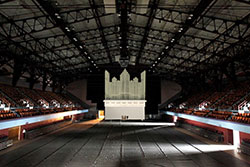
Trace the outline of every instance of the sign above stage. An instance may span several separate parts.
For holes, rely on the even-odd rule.
[[[124,69],[120,76],[120,80],[119,80],[116,78],[114,76],[110,82],[110,75],[108,71],[105,71],[105,100],[145,100],[145,95],[146,77],[146,73],[145,71],[141,73],[141,80],[139,83],[139,79],[136,77],[131,80],[130,75],[127,71],[128,70]]]

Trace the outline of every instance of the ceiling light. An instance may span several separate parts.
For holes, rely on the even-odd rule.
[[[85,50],[84,54],[87,55],[87,52]]]
[[[89,59],[90,59],[89,55],[88,58]]]
[[[158,57],[158,61],[159,60],[162,58]]]
[[[84,49],[82,48],[84,47],[80,46],[79,45],[80,49]]]
[[[165,49],[168,49],[169,47],[170,46],[166,46]]]
[[[76,41],[77,41],[77,38],[74,37],[73,40]]]

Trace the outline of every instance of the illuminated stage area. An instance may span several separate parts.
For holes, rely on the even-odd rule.
[[[237,166],[244,167],[248,167],[250,164],[242,160],[236,158],[224,151],[233,150],[232,146],[220,144],[207,144],[181,131],[177,128],[173,127],[173,124],[162,123],[138,122],[104,122],[94,125],[99,120],[95,120],[86,122],[74,124],[67,128],[56,133],[45,136],[33,141],[28,141],[28,144],[6,150],[0,153],[0,166],[6,166],[10,167],[15,166],[40,166],[52,167],[57,166],[83,167],[96,166],[105,166],[109,167],[126,166],[142,167],[145,166],[190,167],[202,166],[207,167],[232,167]]]

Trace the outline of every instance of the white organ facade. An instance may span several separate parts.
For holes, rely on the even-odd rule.
[[[141,73],[141,78],[140,80],[136,77],[131,80],[130,76],[126,69],[125,69],[120,76],[120,80],[114,77],[113,77],[110,82],[110,75],[108,71],[105,71],[105,98],[104,102],[105,110],[105,119],[108,120],[119,120],[123,119],[134,120],[144,120],[145,118],[145,102],[146,104],[145,95],[146,77],[146,73],[145,71]]]

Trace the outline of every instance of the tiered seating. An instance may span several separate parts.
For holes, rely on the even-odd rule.
[[[25,117],[30,116],[40,115],[40,114],[37,110],[31,109],[32,110],[28,109],[16,109],[15,112],[17,112],[21,117]]]
[[[4,97],[0,92],[0,105],[2,105],[2,104],[6,107],[10,106],[14,106],[14,103],[7,100],[6,97]]]
[[[209,90],[209,91],[201,93],[200,92],[197,94],[196,94],[187,100],[187,105],[192,107],[196,107],[198,106],[213,94],[213,90]]]
[[[237,122],[243,123],[247,123],[250,124],[250,113],[239,113],[236,115],[231,117],[233,118],[230,120]]]
[[[61,104],[64,105],[71,105],[72,103],[72,101],[68,99],[67,100],[64,96],[51,92],[45,92],[51,96]]]
[[[213,96],[211,96],[207,99],[206,100],[208,103],[209,104],[205,107],[207,108],[211,108],[214,104],[215,103],[220,99],[228,93],[226,92],[215,92],[211,95]]]
[[[190,109],[188,110],[184,110],[184,113],[187,114],[191,115],[193,112],[194,111]]]
[[[0,113],[0,118],[1,120],[6,119],[16,118],[18,116],[16,114],[10,111],[6,110],[1,110]]]
[[[213,118],[227,120],[232,114],[232,112],[224,111],[212,111],[212,113],[208,114],[208,117]]]
[[[0,88],[2,92],[3,92],[16,102],[19,106],[25,107],[29,105],[29,106],[33,106],[34,104],[26,97],[24,95],[18,91],[18,89],[7,85],[1,84],[0,83]],[[13,105],[12,107],[14,107]]]
[[[45,101],[45,103],[49,103],[47,102],[38,94],[33,90],[26,88],[19,88],[19,90],[20,90],[35,102],[36,104],[37,105],[42,107],[44,103],[42,103],[42,101]]]
[[[232,90],[228,92],[227,96],[226,96],[218,103],[217,103],[215,107],[217,107],[223,109],[231,109],[233,105],[243,97],[249,92],[250,92],[250,83],[249,81],[245,81],[247,82],[239,83],[239,86],[235,89]]]
[[[46,100],[49,104],[51,106],[59,107],[60,105],[60,104],[53,96],[52,97],[50,92],[49,92],[37,90],[35,91]]]
[[[197,110],[199,111],[195,111],[194,110],[193,115],[204,117],[207,115],[209,115],[207,114],[211,111],[207,110]]]

